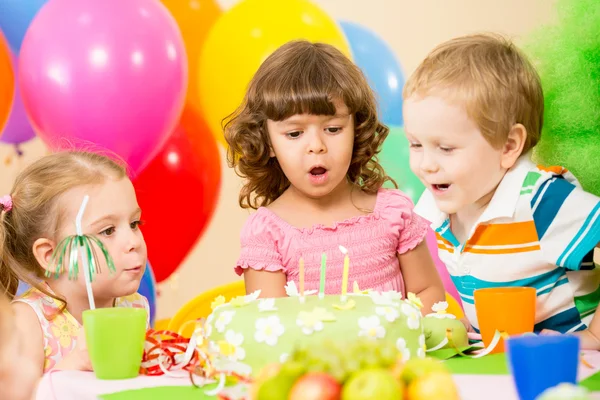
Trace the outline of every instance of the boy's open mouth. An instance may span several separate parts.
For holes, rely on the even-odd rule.
[[[432,185],[435,190],[441,191],[445,191],[449,189],[450,185],[451,184],[434,184]]]

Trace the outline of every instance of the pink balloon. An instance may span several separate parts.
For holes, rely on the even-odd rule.
[[[38,13],[25,35],[19,58],[19,83],[26,110],[37,134],[53,149],[75,145],[89,147],[90,142],[114,152],[123,158],[136,173],[148,164],[175,127],[183,107],[187,85],[187,60],[182,37],[177,24],[159,0],[50,0]]]
[[[439,259],[438,252],[437,239],[434,231],[430,229],[429,230],[426,236],[427,244],[434,262],[444,285],[445,290],[452,296],[456,299],[462,308],[462,302],[454,284],[450,276],[444,263]]]

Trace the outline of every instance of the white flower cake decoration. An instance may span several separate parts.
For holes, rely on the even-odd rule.
[[[300,294],[298,289],[295,283],[295,281],[291,280],[293,281],[288,281],[286,285],[285,286],[285,290],[288,297],[300,297]],[[317,290],[305,290],[304,293],[305,296],[313,295],[317,293]]]
[[[278,343],[278,339],[285,331],[285,327],[281,323],[279,316],[270,316],[265,318],[260,318],[256,320],[255,327],[256,329],[254,337],[258,343],[264,343],[270,346],[274,346]]]
[[[380,317],[376,316],[364,317],[359,318],[358,323],[360,330],[358,335],[361,337],[365,337],[375,339],[380,339],[385,337],[386,332],[385,328],[381,324]]]

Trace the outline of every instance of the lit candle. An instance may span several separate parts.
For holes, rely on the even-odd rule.
[[[344,255],[343,273],[342,278],[341,301],[346,303],[347,295],[348,278],[349,270],[349,261],[348,250],[344,247],[340,245],[339,248],[340,250]]]
[[[325,252],[322,253],[321,264],[320,282],[319,299],[323,299],[325,295],[325,288],[326,268],[326,261],[327,257]]]
[[[304,302],[304,285],[305,271],[304,260],[302,256],[301,255],[299,262],[299,280],[300,300],[302,302]]]

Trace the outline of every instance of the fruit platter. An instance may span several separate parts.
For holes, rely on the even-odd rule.
[[[394,343],[388,342],[376,342],[369,340],[359,340],[349,343],[328,341],[317,347],[299,348],[284,362],[266,366],[252,383],[251,396],[252,400],[372,400],[426,400],[441,399],[452,400],[459,399],[458,392],[450,373],[441,362],[432,358],[412,358],[404,362]]]

